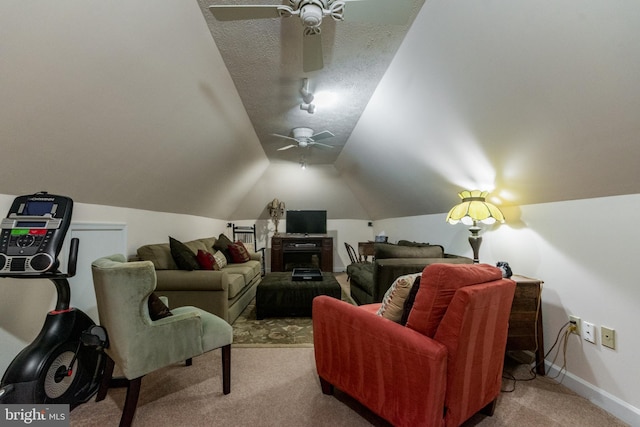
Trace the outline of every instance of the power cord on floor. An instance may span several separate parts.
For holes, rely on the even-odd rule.
[[[501,392],[509,393],[515,391],[516,383],[522,381],[531,381],[537,378],[536,368],[541,364],[544,364],[546,359],[558,344],[561,336],[563,337],[562,343],[563,357],[563,365],[556,376],[546,378],[555,379],[566,369],[566,351],[569,335],[576,329],[576,325],[570,322],[566,322],[560,329],[552,346],[544,356],[544,358],[536,364],[532,366],[529,372],[531,376],[526,378],[517,378],[510,372],[504,372],[502,378],[513,381],[513,386],[509,389],[502,389]],[[552,363],[555,363],[561,347],[558,347]]]

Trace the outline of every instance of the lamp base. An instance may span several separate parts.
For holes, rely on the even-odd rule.
[[[473,251],[473,263],[479,263],[479,249],[482,241],[482,237],[478,234],[481,227],[473,226],[469,228],[471,235],[468,239]]]

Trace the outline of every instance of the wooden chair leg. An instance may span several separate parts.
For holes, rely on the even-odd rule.
[[[222,347],[222,364],[223,386],[223,394],[229,394],[231,390],[231,344]]]
[[[122,415],[119,426],[122,427],[130,427],[132,423],[135,413],[137,406],[141,384],[142,376],[137,378],[129,381],[127,386],[127,390],[125,402]]]
[[[99,388],[96,397],[96,402],[103,401],[106,397],[111,381],[115,364],[113,360],[108,356],[104,353],[104,357],[108,357],[105,364],[105,367]]]
[[[320,376],[319,378],[323,394],[332,395],[334,390],[334,386]]]

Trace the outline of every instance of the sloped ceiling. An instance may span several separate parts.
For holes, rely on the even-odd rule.
[[[640,72],[640,51],[636,42],[640,35],[640,2],[516,2],[483,0],[463,3],[427,0],[335,165],[373,219],[444,212],[458,201],[454,194],[461,189],[490,189],[499,204],[516,205],[634,193],[640,192],[640,170],[635,164],[640,155],[640,86],[635,82]]]
[[[60,3],[40,2],[0,2],[1,71],[0,136],[2,147],[0,158],[0,194],[25,194],[40,190],[67,195],[79,202],[188,214],[223,219],[227,219],[268,166],[268,162],[195,0],[188,2],[158,1],[151,5],[144,1],[118,0],[100,3],[69,0]]]
[[[455,192],[467,188],[487,189],[503,204],[522,204],[639,193],[640,123],[640,48],[640,4],[634,0],[611,2],[585,0],[578,2],[469,0],[465,4],[440,0],[426,0],[334,164],[313,171],[313,183],[333,219],[347,210],[356,218],[376,219],[445,212],[456,202]],[[288,165],[269,161],[236,86],[211,35],[198,2],[144,2],[136,0],[90,3],[72,0],[58,3],[0,2],[0,93],[4,102],[0,103],[0,194],[23,194],[41,189],[66,194],[81,202],[192,214],[222,219],[257,218],[264,207],[256,198],[272,199],[288,181],[296,184],[285,191],[287,206],[323,203],[320,199],[309,200],[309,186],[298,188],[301,181]],[[265,72],[256,61],[252,72]]]

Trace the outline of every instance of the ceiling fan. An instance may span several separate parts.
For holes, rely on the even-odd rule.
[[[323,18],[328,16],[337,21],[341,21],[345,18],[349,21],[400,25],[406,23],[410,15],[414,0],[288,0],[290,5],[212,5],[208,7],[217,20],[223,21],[273,18],[299,16],[304,27],[303,34],[303,71],[314,71],[323,68],[323,58],[320,26]]]
[[[321,147],[330,148],[334,148],[330,145],[318,142],[316,141],[329,138],[336,136],[329,131],[323,131],[313,135],[313,129],[302,127],[292,129],[293,137],[277,134],[271,134],[274,136],[296,141],[296,144],[292,144],[278,149],[277,151],[281,151],[296,147],[305,148],[316,145]]]

